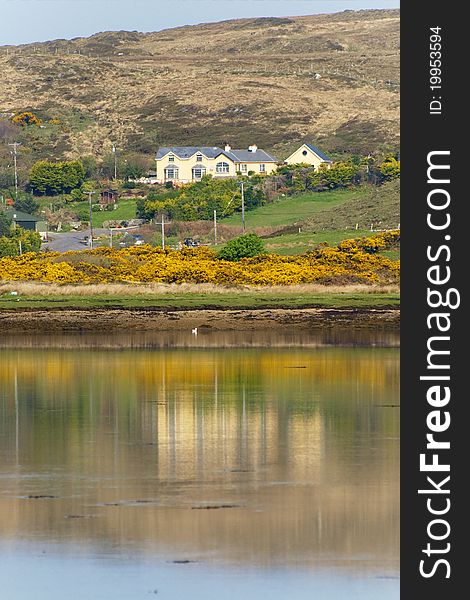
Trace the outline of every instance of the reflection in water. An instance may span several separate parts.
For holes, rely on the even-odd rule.
[[[11,348],[0,350],[0,449],[2,456],[0,508],[0,540],[9,545],[42,541],[68,547],[76,545],[104,554],[134,553],[248,568],[276,566],[395,575],[398,568],[398,352],[397,348],[333,347],[310,343],[304,347],[284,347],[278,338],[275,348],[203,347],[199,338],[192,348],[124,348],[82,348],[83,337],[64,337],[64,349]]]

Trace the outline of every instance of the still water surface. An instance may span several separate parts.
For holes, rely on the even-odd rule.
[[[0,342],[0,565],[2,596],[11,600],[134,600],[152,597],[175,600],[243,599],[398,599],[399,505],[399,360],[396,335],[367,334],[257,334],[253,338],[246,334],[115,336],[106,339],[90,336],[3,338]]]

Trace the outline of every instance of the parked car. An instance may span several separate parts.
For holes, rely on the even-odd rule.
[[[183,243],[185,246],[190,247],[195,247],[199,246],[199,242],[198,241],[193,239],[194,238],[186,238]]]
[[[121,247],[127,247],[135,245],[138,246],[145,244],[145,242],[142,235],[138,234],[132,234],[128,232],[127,232],[119,243],[120,248]]]

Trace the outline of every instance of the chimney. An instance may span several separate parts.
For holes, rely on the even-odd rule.
[[[257,145],[253,144],[248,147],[248,151],[254,153],[256,152],[258,148]]]
[[[230,152],[231,151],[231,147],[227,142],[225,145],[225,150],[226,152]]]

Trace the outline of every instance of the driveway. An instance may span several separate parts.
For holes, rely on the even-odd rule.
[[[84,237],[89,235],[89,230],[78,232],[74,231],[59,233],[48,233],[49,241],[42,245],[42,249],[50,249],[51,251],[64,252],[71,250],[83,250],[88,248],[88,245],[84,241]],[[98,228],[94,230],[94,238],[105,234],[109,234],[109,230],[107,229]]]

